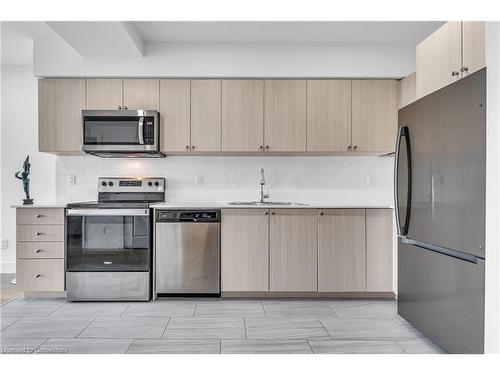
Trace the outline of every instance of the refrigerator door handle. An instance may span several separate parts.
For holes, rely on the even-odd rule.
[[[411,152],[409,134],[409,130],[407,126],[399,126],[396,142],[394,184],[394,199],[396,223],[398,236],[405,236],[408,232],[410,218],[411,204],[411,188],[412,180],[411,157]],[[404,225],[401,225],[399,194],[399,170],[400,164],[399,162],[401,150],[401,143],[403,136],[405,139],[407,164],[408,168],[407,175],[408,180],[407,183],[407,206]]]

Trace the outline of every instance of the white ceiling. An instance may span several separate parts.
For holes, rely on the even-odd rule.
[[[122,24],[128,33],[121,33],[124,38],[132,38],[136,45],[149,42],[302,42],[389,43],[405,43],[415,45],[443,24],[443,22],[417,22],[413,21],[389,22],[313,22],[293,21],[273,22],[253,21],[249,22],[189,21],[141,22],[118,22],[102,22],[103,26],[100,30],[116,29],[116,24]],[[71,22],[65,22],[65,31],[61,32],[60,28],[45,22],[1,22],[1,65],[31,65],[33,61],[33,40],[38,37],[49,35],[58,35],[64,39],[84,57],[90,58],[104,50],[123,58],[116,49],[104,43],[110,38],[96,36],[103,34],[82,32],[75,34],[70,26]],[[84,27],[85,22],[75,22],[75,26]],[[95,54],[88,48],[96,48]]]
[[[378,22],[314,22],[294,21],[272,22],[257,21],[239,22],[220,22],[214,21],[200,22],[192,21],[186,22],[182,21],[174,22],[133,22],[139,33],[145,41],[165,42],[184,41],[238,41],[251,42],[255,41],[264,42],[302,42],[306,41],[323,42],[358,42],[417,43],[441,26],[445,22]]]

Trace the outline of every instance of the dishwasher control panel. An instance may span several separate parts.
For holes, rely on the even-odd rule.
[[[220,210],[159,210],[156,213],[156,222],[220,222]]]

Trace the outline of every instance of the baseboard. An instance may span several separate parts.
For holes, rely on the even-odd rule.
[[[343,299],[395,299],[395,292],[254,292],[250,291],[240,292],[230,291],[232,292],[221,292],[221,298],[297,298],[320,299],[330,298]]]
[[[16,272],[16,262],[2,262],[0,265],[0,273],[5,274],[3,273],[10,274],[10,273],[15,274]]]

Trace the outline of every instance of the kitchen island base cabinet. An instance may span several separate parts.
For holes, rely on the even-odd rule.
[[[253,292],[269,290],[269,209],[226,209],[222,211],[221,220],[221,279],[222,291],[248,291]]]
[[[366,291],[366,262],[365,239],[365,209],[327,209],[319,211],[318,222],[318,292],[325,292]]]
[[[270,291],[292,292],[317,291],[317,214],[315,209],[271,209],[270,230]]]

